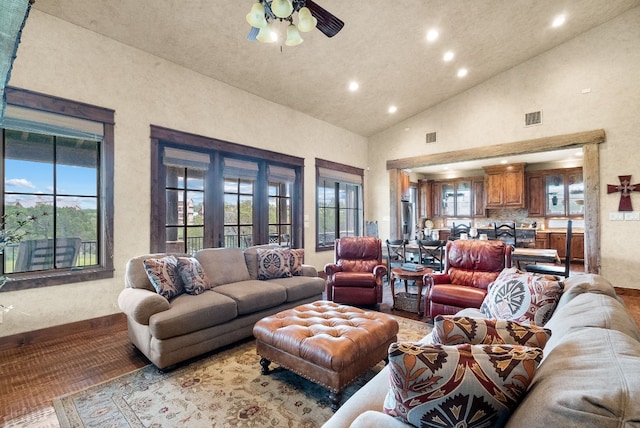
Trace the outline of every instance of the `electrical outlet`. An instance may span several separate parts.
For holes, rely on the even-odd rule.
[[[624,219],[628,221],[640,221],[640,212],[625,212],[624,215]]]
[[[624,219],[624,214],[621,212],[610,212],[609,215],[609,220],[612,221],[623,221]]]

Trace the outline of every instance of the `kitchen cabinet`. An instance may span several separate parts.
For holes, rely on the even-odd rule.
[[[484,190],[484,179],[473,179],[472,182],[473,213],[473,217],[486,217],[485,199]]]
[[[583,215],[584,196],[584,186],[581,167],[563,170],[556,170],[551,173],[544,174],[545,196],[545,214],[548,216],[579,216]]]
[[[584,233],[579,233],[573,232],[571,242],[572,247],[571,250],[571,261],[584,261]],[[566,256],[566,233],[551,232],[549,235],[549,247],[557,250],[560,258],[564,260]]]
[[[545,249],[550,248],[549,243],[549,234],[547,233],[537,231],[535,238],[535,248],[541,249]]]
[[[484,181],[486,196],[486,203],[485,208],[489,209],[494,208],[524,208],[526,200],[525,177],[525,163],[519,163],[510,165],[485,167]]]
[[[543,217],[545,214],[545,197],[544,178],[541,173],[529,173],[527,176],[527,201],[528,217]]]

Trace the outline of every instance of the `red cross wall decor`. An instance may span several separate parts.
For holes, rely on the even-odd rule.
[[[619,206],[618,211],[633,211],[632,208],[631,198],[630,196],[632,191],[640,191],[640,184],[631,185],[631,175],[624,175],[619,177],[620,185],[607,185],[607,193],[612,194],[610,193],[621,192]]]

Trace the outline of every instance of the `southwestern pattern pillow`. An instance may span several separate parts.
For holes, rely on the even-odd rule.
[[[538,348],[509,345],[472,345],[468,344],[453,346],[407,343],[393,343],[389,349],[390,388],[384,403],[384,412],[416,427],[456,427],[460,426],[477,427],[503,426],[512,412],[524,396],[542,357],[542,351]]]
[[[199,261],[193,257],[177,257],[178,265],[178,275],[182,282],[185,290],[188,294],[197,295],[201,294],[205,291],[210,288],[208,279]]]
[[[304,261],[304,249],[290,249],[290,260],[289,264],[291,273],[294,276],[302,276],[302,265]]]
[[[521,345],[531,347],[544,348],[551,335],[551,330],[533,325],[523,324],[514,321],[493,319],[447,316],[438,315],[435,319],[432,340],[434,344],[453,345],[468,343],[473,345],[480,344],[500,344]]]
[[[290,277],[292,276],[290,268],[290,250],[283,248],[276,248],[272,249],[257,249],[258,261],[258,279],[263,280],[277,278]]]
[[[148,277],[156,292],[164,297],[168,300],[184,292],[182,281],[177,273],[177,259],[173,256],[165,256],[165,257],[154,259],[147,259],[143,261],[144,266]]]
[[[481,313],[488,318],[507,319],[522,322],[527,322],[543,327],[552,315],[562,294],[563,287],[555,276],[547,275],[540,275],[520,271],[515,268],[510,268],[502,271],[493,283],[489,286],[487,294],[480,308]]]

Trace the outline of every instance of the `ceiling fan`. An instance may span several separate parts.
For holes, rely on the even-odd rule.
[[[295,45],[302,42],[298,30],[306,32],[316,28],[328,37],[333,37],[343,28],[344,22],[311,0],[259,0],[254,4],[246,19],[252,27],[247,38],[253,40],[268,42],[269,27],[273,21],[285,21],[289,23],[287,31],[287,45]],[[293,14],[298,12],[298,27],[293,24]]]

